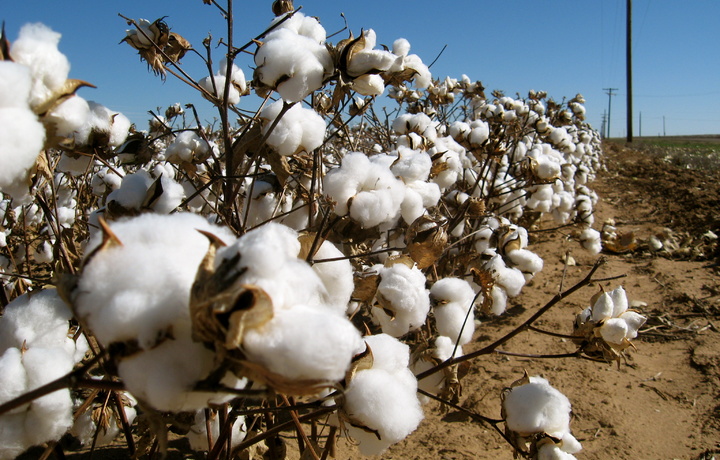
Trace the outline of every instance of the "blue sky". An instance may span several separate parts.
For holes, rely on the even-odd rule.
[[[379,42],[391,45],[396,38],[405,37],[427,65],[448,45],[431,70],[435,78],[468,76],[481,81],[489,91],[497,88],[509,95],[525,95],[531,89],[547,91],[554,99],[571,98],[578,92],[585,95],[588,121],[598,130],[609,99],[603,88],[619,88],[612,100],[611,136],[626,136],[625,29],[625,0],[524,0],[380,1],[344,2],[329,0],[296,0],[306,14],[319,17],[329,35],[344,26],[342,12],[356,36],[362,28],[374,28]],[[195,102],[204,120],[211,120],[215,112],[190,88],[169,76],[165,83],[148,71],[133,49],[120,42],[128,25],[117,15],[153,20],[164,15],[171,28],[202,50],[201,42],[210,32],[215,42],[226,35],[226,25],[217,9],[198,0],[125,0],[120,2],[77,0],[31,0],[6,2],[0,13],[10,40],[15,39],[22,24],[41,21],[63,35],[59,48],[71,59],[71,77],[93,82],[98,89],[82,88],[78,94],[124,113],[142,129],[146,128],[147,111],[177,103]],[[713,0],[634,0],[633,9],[634,135],[640,135],[639,117],[642,112],[642,135],[720,134],[720,2]],[[255,1],[235,1],[235,44],[242,43],[264,30],[272,18],[271,0]],[[183,61],[184,68],[198,80],[207,75],[203,63],[189,54]],[[244,54],[238,63],[251,79],[252,57]],[[345,36],[346,32],[329,40],[334,43]],[[217,49],[217,61],[223,50]]]

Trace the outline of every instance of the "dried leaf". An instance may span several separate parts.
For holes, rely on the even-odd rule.
[[[356,301],[369,303],[375,296],[380,280],[379,274],[375,273],[357,273],[354,277],[354,284],[355,288],[352,295],[352,299]]]
[[[448,237],[444,227],[432,218],[428,216],[424,215],[415,220],[410,226],[406,235],[406,242],[410,258],[416,262],[419,269],[424,269],[433,265],[438,258],[442,255],[447,245]]]

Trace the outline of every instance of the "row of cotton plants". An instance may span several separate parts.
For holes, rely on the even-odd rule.
[[[600,252],[600,234],[591,228],[597,195],[588,187],[601,164],[598,134],[583,121],[582,96],[560,104],[534,91],[526,99],[484,94],[482,85],[467,78],[435,80],[404,38],[384,48],[371,28],[331,44],[318,19],[294,10],[290,0],[273,2],[275,18],[257,41],[252,62],[245,62],[240,49],[229,49],[214,72],[190,82],[220,112],[220,129],[205,127],[179,103],[152,117],[147,131],[137,131],[124,116],[74,93],[87,82],[68,79],[69,64],[57,47],[61,35],[40,24],[25,25],[16,41],[0,48],[0,155],[0,274],[4,312],[0,320],[0,458],[14,458],[35,444],[61,450],[60,438],[68,431],[92,450],[122,433],[130,450],[142,454],[165,448],[168,420],[184,420],[191,447],[217,459],[223,449],[241,450],[277,435],[273,412],[293,413],[300,447],[316,458],[333,448],[336,435],[349,437],[365,455],[378,454],[411,434],[421,424],[431,396],[454,404],[460,399],[459,363],[495,351],[477,352],[473,338],[481,319],[501,315],[544,265],[532,249],[532,231],[539,226],[569,226],[581,245],[594,253]],[[516,452],[539,458],[569,458],[581,448],[569,429],[570,402],[541,377],[524,377],[503,394],[503,412],[490,425],[504,424]],[[595,297],[568,330],[580,354],[614,362],[628,350],[645,318],[628,308],[624,291],[620,288]],[[125,40],[160,76],[178,65],[192,45],[160,19],[131,21]],[[322,445],[301,431],[300,410],[335,433]],[[399,103],[391,120],[374,117],[375,97],[386,93]],[[265,99],[255,112],[242,107],[251,92]],[[241,68],[254,66],[251,82]],[[23,399],[33,389],[40,394]]]

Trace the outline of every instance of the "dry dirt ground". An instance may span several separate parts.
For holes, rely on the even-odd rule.
[[[709,459],[720,450],[720,274],[716,252],[704,260],[682,260],[639,249],[629,254],[603,254],[608,259],[599,276],[627,275],[624,279],[602,283],[611,289],[622,283],[630,299],[648,304],[638,309],[649,319],[626,362],[619,367],[582,360],[532,359],[495,355],[478,359],[464,380],[461,406],[492,418],[500,418],[499,393],[526,370],[532,375],[542,375],[572,400],[574,417],[570,428],[583,445],[578,459]],[[605,148],[606,171],[602,172],[592,186],[601,198],[595,210],[598,224],[612,217],[619,231],[633,231],[640,241],[668,227],[679,233],[685,232],[697,242],[703,233],[720,230],[720,172],[687,170],[613,144]],[[384,459],[513,459],[511,450],[498,434],[455,409],[444,413],[432,402],[418,431],[383,455]],[[569,250],[578,263],[567,270],[565,288],[584,277],[596,259],[583,251],[564,231],[536,233],[532,247],[545,261],[545,268],[513,303],[509,316],[484,322],[470,351],[480,348],[524,320],[557,293],[564,266],[562,256]],[[586,306],[598,286],[590,286],[576,293],[550,311],[539,323],[543,328],[559,332],[571,332],[573,316]],[[574,351],[570,342],[525,331],[503,349],[526,353],[560,353]]]
[[[464,379],[460,405],[469,411],[500,419],[500,396],[502,389],[523,375],[523,371],[542,376],[571,399],[573,406],[572,432],[584,445],[578,459],[677,459],[708,460],[720,451],[720,306],[720,274],[717,251],[701,260],[651,252],[641,244],[639,249],[629,254],[603,254],[608,259],[597,276],[627,275],[622,279],[601,283],[610,290],[622,283],[631,300],[645,302],[638,310],[649,318],[626,361],[619,366],[576,359],[528,359],[495,354],[476,359]],[[601,198],[596,207],[596,229],[607,219],[613,218],[619,231],[633,231],[641,242],[667,226],[697,246],[708,229],[720,235],[720,172],[691,170],[670,164],[658,158],[613,144],[606,146],[606,168],[592,185]],[[513,459],[512,450],[498,434],[459,410],[442,411],[437,402],[426,405],[426,418],[415,433],[383,454],[382,459]],[[465,347],[465,353],[483,347],[525,320],[557,293],[564,268],[563,256],[569,251],[578,264],[567,267],[564,286],[569,287],[586,275],[597,258],[583,251],[567,230],[533,233],[532,249],[545,260],[545,268],[510,306],[507,314],[498,318],[485,318],[473,343]],[[556,306],[537,324],[544,329],[566,333],[571,332],[573,319],[599,288],[596,284],[580,290]],[[538,354],[574,352],[571,341],[524,331],[502,349],[509,351]],[[336,459],[358,458],[357,450],[346,441],[340,440]],[[125,450],[110,448],[96,453],[94,458],[126,458]],[[189,458],[180,440],[172,443],[168,458]],[[65,458],[86,459],[89,455],[75,453]],[[552,227],[551,222],[543,222],[540,227]]]

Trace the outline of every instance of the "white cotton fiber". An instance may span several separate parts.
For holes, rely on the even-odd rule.
[[[596,301],[592,308],[592,318],[593,322],[598,322],[609,319],[613,316],[614,304],[611,295],[608,293],[602,293]]]
[[[303,108],[299,103],[289,109],[282,117],[267,138],[267,143],[284,156],[292,155],[301,151],[311,152],[323,144],[326,128],[325,121],[315,110]],[[283,101],[278,101],[264,108],[260,115],[264,122],[262,131],[263,135],[266,135],[281,112]]]
[[[80,361],[89,347],[83,335],[76,341],[68,337],[69,324],[72,314],[55,289],[47,289],[41,291],[23,295],[17,298],[5,307],[4,314],[0,322],[0,352],[13,347],[18,348],[27,347],[58,348],[63,350],[76,361]]]
[[[247,330],[243,338],[242,349],[249,360],[263,365],[272,372],[293,380],[317,380],[335,382],[342,379],[356,350],[361,348],[361,337],[359,332],[346,317],[302,305],[296,305],[289,309],[275,312],[275,316],[269,322],[258,328]]]
[[[377,334],[363,337],[364,341],[371,348],[373,359],[373,369],[382,369],[392,373],[396,372],[400,372],[407,369],[409,362],[409,346],[401,342],[397,339],[387,334]]]
[[[84,124],[76,131],[75,140],[78,144],[85,144],[92,140],[90,135],[94,132],[99,132],[109,136],[108,145],[112,147],[117,147],[123,144],[127,138],[131,123],[129,119],[121,113],[113,111],[106,107],[93,101],[88,101],[90,112]]]
[[[28,191],[29,187],[28,176],[30,169],[35,165],[36,159],[43,147],[45,139],[45,130],[43,126],[38,120],[36,115],[27,108],[6,107],[0,109],[0,191],[8,194],[20,201],[24,201],[29,198]],[[16,205],[21,203],[16,201]]]
[[[537,456],[537,460],[574,460],[577,458],[575,456],[569,453],[565,452],[559,447],[551,442],[547,444],[543,444],[538,450]]]
[[[327,291],[329,296],[328,301],[329,304],[336,307],[342,312],[346,312],[354,289],[353,268],[351,262],[347,259],[328,262],[316,262],[311,267],[320,278]],[[329,259],[342,257],[346,257],[334,244],[329,241],[324,241],[320,246],[314,257],[315,260]]]
[[[58,50],[58,44],[62,35],[39,23],[25,24],[20,30],[18,38],[11,44],[10,57],[17,63],[30,67],[33,83],[29,101],[31,106],[35,107],[42,103],[64,84],[68,76],[70,68],[69,60]]]
[[[340,167],[330,170],[326,175],[324,181],[324,191],[335,203],[335,213],[341,216],[347,215],[349,211],[351,217],[365,227],[372,227],[383,223],[392,221],[398,214],[404,197],[404,184],[390,170],[388,165],[384,165],[382,160],[386,157],[393,158],[386,155],[376,155],[377,159],[372,161],[365,154],[357,152],[348,154],[343,157]]]
[[[228,231],[210,224],[199,215],[178,213],[170,215],[144,214],[134,218],[113,222],[110,228],[122,243],[97,252],[86,264],[79,281],[75,302],[76,312],[104,346],[118,341],[137,340],[140,348],[148,348],[154,345],[158,337],[179,320],[185,321],[189,319],[188,305],[190,289],[197,273],[198,266],[205,255],[209,246],[208,239],[196,230],[205,230],[229,241],[233,238]],[[85,254],[91,254],[100,243],[101,235],[95,234],[89,243]]]
[[[472,312],[468,315],[468,307],[455,302],[451,302],[444,305],[439,305],[434,308],[434,312],[437,330],[440,335],[448,337],[462,345],[469,343],[472,339],[474,331],[474,317]]]
[[[587,228],[583,230],[579,238],[582,245],[585,249],[589,251],[593,254],[598,254],[602,250],[601,235],[597,230],[591,228]]]
[[[0,61],[0,79],[3,83],[0,87],[0,108],[6,108],[10,107],[19,108],[28,108],[30,91],[32,82],[29,68],[23,65],[9,61]]]
[[[429,298],[429,293],[425,288],[425,275],[415,265],[411,268],[401,263],[397,263],[389,267],[383,267],[380,276],[381,280],[378,285],[377,296],[382,298],[381,305],[385,308],[392,310],[396,317],[392,318],[381,308],[373,308],[372,312],[374,317],[380,322],[383,332],[395,337],[399,337],[422,326],[425,322],[430,307]]]
[[[620,286],[615,289],[609,293],[613,303],[613,308],[612,317],[620,317],[624,313],[625,313],[629,306],[627,297],[626,292],[622,286]]]
[[[179,338],[169,338],[153,348],[122,359],[118,364],[118,374],[125,384],[126,389],[137,399],[148,403],[156,409],[164,411],[182,411],[195,410],[207,406],[208,400],[217,395],[213,393],[192,392],[197,382],[207,377],[214,367],[214,353],[201,343],[192,341],[188,330],[183,334],[177,334]]]
[[[606,320],[600,328],[600,332],[603,339],[608,343],[621,344],[628,333],[628,325],[622,318],[611,318]]]
[[[57,135],[68,138],[73,138],[86,122],[90,114],[90,107],[87,101],[80,96],[74,95],[65,100],[47,114],[46,121],[54,125]]]
[[[358,371],[346,389],[345,396],[344,410],[355,422],[376,431],[378,435],[350,425],[346,425],[349,435],[359,442],[360,452],[364,455],[377,455],[393,444],[403,439],[415,430],[424,416],[420,403],[416,395],[416,382],[409,370],[405,369],[411,378],[399,378],[394,374],[383,369],[372,369]]]
[[[269,33],[265,38],[265,43],[259,47],[255,55],[255,78],[264,84],[277,90],[284,100],[291,102],[298,102],[322,86],[325,76],[333,67],[329,53],[323,42],[317,39],[322,35],[324,39],[324,30],[315,19],[306,17],[301,13],[295,13],[293,22],[287,21],[278,28]],[[314,25],[293,26],[304,20],[310,21]],[[304,34],[309,32],[309,36]]]
[[[190,444],[191,449],[198,451],[208,451],[207,421],[204,409],[196,412],[194,422],[186,436]],[[239,444],[244,440],[247,433],[247,428],[245,422],[245,417],[241,416],[235,419],[230,433],[231,439],[231,445],[233,448]],[[219,437],[221,428],[220,423],[221,416],[217,413],[212,413],[209,423],[211,432],[211,439],[215,442]]]
[[[174,163],[187,162],[201,162],[210,157],[211,150],[211,146],[193,130],[185,130],[178,134],[171,144],[165,149],[165,158],[169,161]]]
[[[509,429],[524,435],[536,433],[546,433],[552,436],[562,438],[569,430],[571,405],[567,397],[551,386],[548,381],[540,377],[530,377],[530,383],[515,387],[506,393],[503,405],[506,417],[506,424]]]

